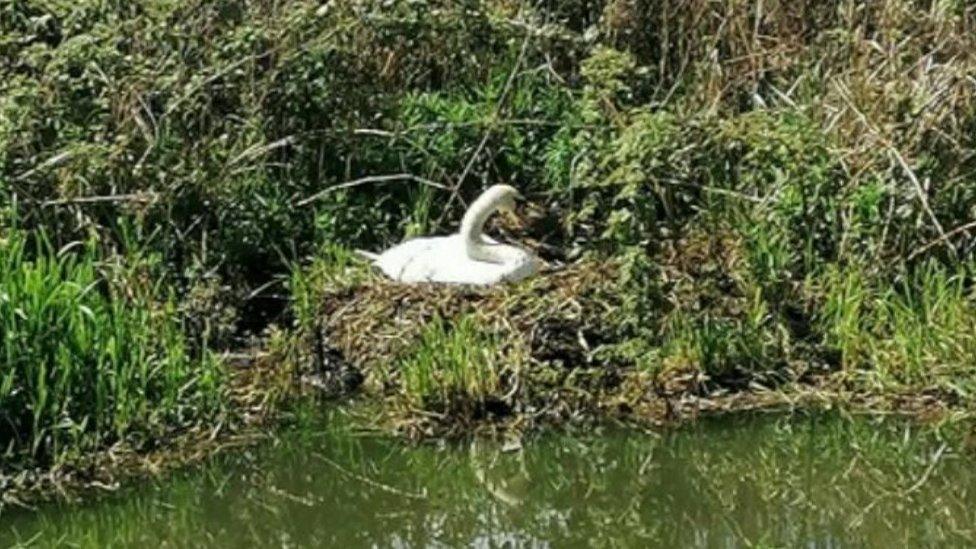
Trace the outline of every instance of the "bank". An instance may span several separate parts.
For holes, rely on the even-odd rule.
[[[279,3],[84,2],[19,2],[0,11],[0,445],[5,496],[39,485],[49,495],[78,484],[114,486],[121,473],[160,470],[273,431],[296,398],[353,398],[370,428],[418,441],[496,430],[530,432],[571,422],[618,420],[656,425],[757,407],[829,406],[950,421],[972,416],[976,391],[976,87],[976,12],[964,2],[791,3],[606,0],[537,5],[498,0],[459,3],[287,0]],[[489,226],[489,234],[527,246],[547,260],[547,271],[521,284],[486,290],[394,285],[369,270],[351,250],[380,251],[406,238],[453,232],[471,199],[498,182],[513,185],[527,198],[527,224]]]

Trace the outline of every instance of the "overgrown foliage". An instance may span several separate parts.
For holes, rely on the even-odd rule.
[[[0,245],[0,440],[5,466],[19,463],[26,457],[48,465],[81,452],[90,452],[106,444],[126,440],[140,446],[153,446],[153,438],[163,438],[173,428],[186,427],[211,416],[223,405],[222,373],[217,361],[205,351],[193,353],[177,320],[174,303],[146,278],[145,265],[116,264],[99,261],[94,244],[80,244],[82,251],[55,250],[45,241],[32,243],[40,249],[29,254],[31,244],[21,231],[15,229]]]
[[[491,183],[512,183],[537,204],[536,221],[517,236],[559,267],[606,263],[614,313],[591,350],[608,372],[621,365],[644,375],[693,380],[694,391],[726,391],[828,377],[856,389],[911,391],[933,386],[956,399],[971,394],[976,213],[976,7],[957,0],[805,1],[608,0],[556,2],[379,0],[196,1],[0,0],[0,226],[45,231],[56,250],[92,236],[105,245],[86,252],[70,247],[58,261],[102,264],[101,249],[152,249],[158,253],[172,299],[165,322],[183,327],[192,352],[233,347],[272,324],[291,321],[295,332],[275,331],[273,353],[326,365],[334,330],[323,332],[322,298],[345,304],[353,286],[378,300],[349,250],[378,249],[410,235],[452,230],[469,199]],[[533,353],[490,352],[507,337],[455,309],[427,311],[419,322],[412,356],[387,360],[418,373],[413,407],[456,409],[448,393],[473,396],[473,412],[512,389],[511,367]],[[488,385],[444,373],[463,361],[492,369]],[[41,248],[27,247],[21,263],[48,261]],[[538,307],[536,325],[557,311]],[[287,348],[295,338],[312,347]]]

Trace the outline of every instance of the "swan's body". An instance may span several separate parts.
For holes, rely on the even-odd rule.
[[[503,282],[521,280],[539,272],[541,260],[529,252],[518,247],[499,243],[482,234],[487,219],[499,209],[513,210],[518,193],[514,188],[504,185],[497,185],[490,188],[473,203],[464,216],[459,233],[448,236],[413,239],[396,246],[375,257],[374,264],[385,274],[395,280],[412,283],[427,282],[462,284],[491,285]]]
[[[467,255],[465,239],[459,234],[447,236],[412,239],[383,252],[374,263],[385,274],[395,280],[414,283],[425,282],[490,285],[508,281],[519,281],[538,272],[537,259],[527,252],[516,247],[498,243],[482,235],[482,246],[492,248],[493,254],[506,256],[496,262],[476,260]]]

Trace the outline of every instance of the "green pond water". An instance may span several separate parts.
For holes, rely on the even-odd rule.
[[[833,416],[751,417],[705,421],[661,434],[606,428],[581,434],[550,434],[530,439],[517,451],[509,444],[484,442],[413,446],[381,437],[356,434],[334,417],[317,420],[284,434],[278,442],[213,460],[203,466],[81,505],[52,504],[33,511],[6,511],[0,517],[0,545],[110,547],[365,547],[469,546],[566,547],[586,546],[739,547],[882,547],[971,546],[976,543],[976,456],[945,441],[937,432],[896,421],[846,420]]]

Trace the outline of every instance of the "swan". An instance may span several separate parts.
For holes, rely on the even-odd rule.
[[[517,199],[522,197],[515,188],[508,185],[494,185],[485,191],[468,209],[462,219],[459,232],[453,235],[412,239],[395,246],[378,255],[366,254],[385,275],[400,282],[415,283],[428,282],[454,284],[492,285],[504,282],[514,282],[536,274],[542,266],[542,261],[535,255],[519,247],[500,243],[483,234],[484,225],[492,214],[498,211],[514,212]]]

